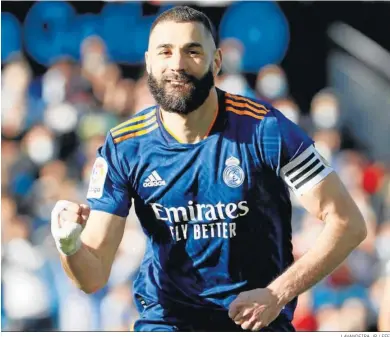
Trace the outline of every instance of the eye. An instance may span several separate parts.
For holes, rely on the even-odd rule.
[[[158,54],[158,55],[162,55],[166,56],[170,54],[171,53],[167,50],[162,50],[164,51],[160,51]]]
[[[199,55],[200,53],[198,51],[194,50],[190,50],[189,53],[191,55]]]

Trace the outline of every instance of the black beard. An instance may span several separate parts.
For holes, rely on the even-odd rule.
[[[160,105],[164,111],[186,115],[200,107],[205,101],[209,95],[211,89],[214,85],[214,77],[211,68],[199,79],[183,72],[177,75],[164,76],[159,84],[158,80],[150,73],[148,77],[148,85],[151,93],[158,105]],[[185,81],[186,85],[191,88],[185,92],[178,88],[178,90],[172,93],[168,93],[165,87],[167,80]]]

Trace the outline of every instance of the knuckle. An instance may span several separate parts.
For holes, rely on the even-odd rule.
[[[62,221],[77,222],[79,222],[79,218],[78,214],[72,211],[64,210],[60,215]]]
[[[79,213],[81,209],[80,205],[76,203],[73,203],[73,202],[69,204],[66,208],[67,210],[72,211],[76,213]]]

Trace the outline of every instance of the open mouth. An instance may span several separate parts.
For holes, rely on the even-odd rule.
[[[183,85],[187,83],[186,81],[172,81],[174,80],[170,81],[171,84],[176,85]]]
[[[174,85],[184,85],[188,83],[188,81],[186,80],[166,80],[166,82],[171,84]]]

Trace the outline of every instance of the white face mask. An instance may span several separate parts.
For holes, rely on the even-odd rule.
[[[275,106],[281,113],[282,111],[283,115],[294,123],[297,124],[299,123],[299,112],[293,107],[289,105],[285,105],[277,106],[277,105]]]
[[[50,105],[53,104],[58,104],[64,101],[66,92],[65,90],[66,80],[62,73],[58,70],[54,69],[51,69],[44,75],[43,80],[43,90],[42,95],[45,102]]]
[[[223,78],[223,80],[219,85],[218,87],[222,90],[227,91],[233,94],[242,95],[244,96],[247,85],[245,78],[240,75],[229,75],[225,78]]]
[[[48,108],[45,112],[45,122],[50,128],[59,133],[64,133],[69,132],[74,129],[75,129],[78,119],[77,113],[76,109],[72,106],[64,103],[65,104],[56,105]]]
[[[287,84],[285,79],[282,75],[274,73],[269,73],[263,77],[258,79],[256,86],[256,90],[264,97],[270,99],[275,99],[283,97],[287,94]]]
[[[339,115],[339,113],[336,107],[336,106],[328,104],[320,104],[313,109],[312,114],[312,118],[314,123],[316,127],[321,128],[331,128],[335,127],[338,121]]]
[[[27,152],[32,161],[39,165],[41,165],[53,159],[55,150],[55,146],[53,141],[49,137],[45,136],[40,136],[38,137],[34,137],[34,139],[29,141],[27,145]]]
[[[229,51],[224,54],[224,56],[222,66],[223,71],[227,74],[236,74],[240,72],[241,68],[241,64],[242,56],[240,51],[236,49],[230,49]]]

